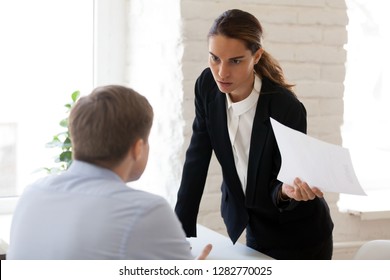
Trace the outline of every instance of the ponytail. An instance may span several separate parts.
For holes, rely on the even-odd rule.
[[[259,62],[254,66],[255,72],[261,76],[261,77],[265,77],[271,80],[277,84],[293,92],[293,87],[296,85],[287,83],[285,80],[283,71],[280,65],[277,60],[272,57],[268,52],[264,51]]]

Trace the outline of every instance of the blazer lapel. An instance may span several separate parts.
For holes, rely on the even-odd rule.
[[[255,202],[255,195],[257,184],[256,180],[260,161],[264,148],[266,139],[269,132],[269,128],[266,123],[268,119],[267,115],[268,99],[266,94],[260,93],[253,124],[250,146],[248,165],[247,181],[246,194],[246,203],[245,203],[247,207],[256,207]]]
[[[209,122],[212,133],[211,137],[215,139],[214,143],[218,143],[218,145],[213,147],[215,154],[219,161],[221,165],[225,167],[224,170],[230,170],[227,172],[225,172],[224,176],[229,183],[230,190],[236,197],[244,199],[244,195],[237,172],[235,166],[232,147],[228,132],[227,123],[226,100],[225,94],[218,91],[217,95],[214,101],[210,103],[208,108],[209,114]]]

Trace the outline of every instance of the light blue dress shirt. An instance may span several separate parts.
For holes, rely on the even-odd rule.
[[[48,176],[29,186],[21,196],[13,216],[7,259],[162,259],[194,259],[180,223],[166,200],[159,196],[142,191],[133,189],[125,184],[118,175],[107,169],[79,161],[74,161],[69,170],[59,175]]]

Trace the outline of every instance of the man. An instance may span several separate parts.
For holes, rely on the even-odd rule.
[[[74,161],[68,170],[59,175],[54,175],[41,179],[27,188],[21,197],[14,213],[11,229],[9,251],[6,259],[193,259],[190,249],[181,225],[166,200],[158,196],[128,187],[125,183],[137,180],[142,174],[147,163],[149,151],[148,139],[153,119],[153,110],[146,98],[129,88],[115,85],[96,88],[90,95],[80,98],[71,111],[69,118],[69,127],[71,136]],[[198,258],[205,259],[212,248],[209,244]]]

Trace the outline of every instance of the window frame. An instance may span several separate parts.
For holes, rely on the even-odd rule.
[[[93,60],[91,65],[93,82],[93,87],[106,84],[113,83],[123,84],[125,77],[125,69],[126,61],[125,57],[126,47],[126,12],[127,0],[119,0],[115,1],[105,0],[93,0]],[[19,195],[14,196],[4,196],[0,197],[0,215],[12,215],[19,199]]]

